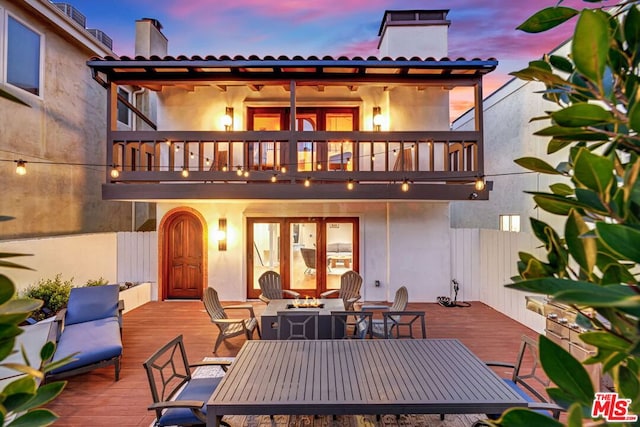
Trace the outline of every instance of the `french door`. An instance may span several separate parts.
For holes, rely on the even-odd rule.
[[[248,167],[252,169],[263,170],[285,167],[293,168],[298,171],[335,170],[354,170],[354,162],[357,157],[356,148],[352,142],[344,140],[323,142],[305,141],[299,141],[297,148],[297,164],[293,165],[287,164],[288,155],[286,146],[277,142],[264,141],[251,143],[247,146]],[[321,107],[315,108],[301,107],[296,110],[296,131],[357,131],[359,126],[359,109],[354,107]],[[248,130],[268,131],[287,130],[290,126],[290,109],[281,107],[270,107],[256,108],[250,107],[247,112],[248,116]]]
[[[247,236],[248,298],[257,298],[260,293],[258,279],[265,271],[272,270],[278,272],[281,276],[283,288],[294,290],[306,297],[317,297],[326,290],[340,288],[340,275],[349,270],[359,271],[358,218],[294,218],[247,218]]]

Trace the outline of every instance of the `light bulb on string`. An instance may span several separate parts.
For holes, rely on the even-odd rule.
[[[21,159],[16,161],[17,164],[16,169],[16,174],[22,176],[26,175],[27,171],[26,166],[26,161],[25,161]]]

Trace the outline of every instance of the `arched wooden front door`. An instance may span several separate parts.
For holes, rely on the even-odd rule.
[[[190,212],[181,211],[172,215],[165,221],[163,237],[163,286],[165,299],[202,299],[204,276],[203,271],[204,267],[203,246],[204,237],[202,224],[198,218]]]

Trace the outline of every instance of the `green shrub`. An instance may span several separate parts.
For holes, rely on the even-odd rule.
[[[70,291],[73,286],[73,278],[66,280],[62,280],[60,273],[53,278],[42,279],[27,288],[21,295],[22,298],[35,299],[43,300],[43,306],[32,314],[32,318],[38,321],[56,314],[57,312],[66,307],[69,297]]]
[[[108,280],[101,277],[97,279],[92,279],[88,280],[85,284],[85,287],[97,286],[101,286],[109,284],[109,282]]]

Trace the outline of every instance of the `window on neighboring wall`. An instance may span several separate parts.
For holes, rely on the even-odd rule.
[[[12,85],[22,89],[37,96],[41,96],[41,52],[42,36],[19,21],[11,16],[8,16],[6,34],[6,82]]]
[[[130,126],[130,111],[126,104],[119,99],[117,103],[117,113],[118,121],[123,124]],[[130,93],[126,90],[122,88],[118,88],[118,92],[119,98],[121,97],[127,100],[127,102],[130,102]]]
[[[515,215],[512,214],[508,215],[500,215],[499,219],[500,223],[500,231],[520,232],[520,215]]]

